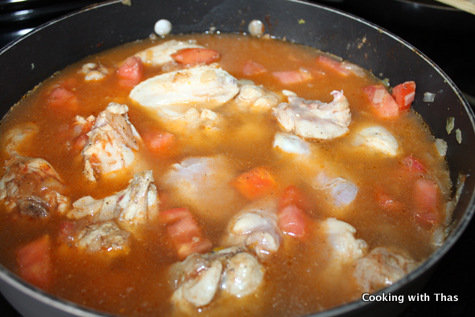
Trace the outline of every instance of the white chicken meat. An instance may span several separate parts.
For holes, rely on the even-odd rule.
[[[227,157],[220,155],[208,157],[190,157],[185,159],[179,163],[173,164],[169,170],[161,177],[160,181],[163,187],[169,191],[172,195],[187,205],[193,208],[198,216],[204,220],[213,221],[221,221],[230,217],[235,212],[229,207],[239,202],[239,196],[229,183],[237,176],[237,171]]]
[[[192,311],[197,308],[210,304],[219,292],[239,298],[244,297],[255,292],[259,287],[262,284],[265,270],[255,257],[239,248],[233,247],[215,252],[204,254],[193,254],[189,256],[183,261],[172,265],[169,272],[171,284],[175,291],[172,296],[172,301],[178,309]]]
[[[367,244],[364,240],[355,238],[356,229],[348,223],[334,218],[328,218],[322,222],[321,227],[325,233],[330,247],[329,251],[329,255],[333,262],[333,266],[337,263],[342,264],[350,263],[364,256],[367,249]]]
[[[255,85],[252,81],[244,80],[239,80],[239,93],[234,99],[235,103],[241,111],[254,112],[264,112],[269,110],[277,106],[282,99],[276,94],[272,92],[261,86]]]
[[[105,221],[107,222],[93,223],[88,225],[78,231],[75,235],[73,241],[76,247],[82,250],[93,253],[103,252],[112,253],[128,253],[130,248],[129,241],[130,233],[121,229],[112,221]]]
[[[174,118],[181,113],[182,114],[192,107],[199,109],[207,109],[212,110],[221,106],[236,96],[239,91],[238,83],[236,79],[227,72],[219,67],[207,66],[198,66],[190,68],[166,73],[147,79],[133,88],[129,95],[132,100],[144,107],[152,110],[156,112],[161,116]]]
[[[34,136],[38,134],[39,130],[38,126],[32,122],[27,123],[19,125],[21,126],[16,126],[8,130],[2,134],[1,145],[2,143],[2,149],[6,151],[10,155],[16,153],[24,155],[24,153],[18,153],[22,145],[31,140]]]
[[[358,132],[351,143],[355,146],[363,146],[377,152],[380,152],[388,156],[396,156],[398,152],[398,143],[396,139],[388,130],[381,126],[373,126],[362,129]]]
[[[384,247],[377,247],[371,251],[368,255],[357,260],[354,272],[354,276],[358,284],[363,292],[373,292],[381,288],[386,287],[394,283],[406,275],[417,267],[418,263],[409,256],[403,253],[397,252]]]
[[[70,207],[70,199],[65,195],[66,191],[66,187],[62,179],[51,165],[45,159],[25,157],[15,154],[6,162],[4,174],[0,180],[0,199],[5,205],[7,210],[11,211],[18,207],[21,214],[37,217],[47,217],[53,212],[63,212]]]
[[[278,226],[277,207],[276,200],[264,198],[247,206],[239,212],[229,221],[226,232],[222,242],[224,246],[244,246],[254,251],[260,260],[265,260],[279,249],[281,242],[281,233]]]
[[[311,145],[307,142],[299,137],[295,135],[287,133],[277,132],[274,137],[273,143],[273,147],[285,153],[290,154],[294,154],[300,157],[308,157],[311,153]]]
[[[323,171],[318,171],[316,176],[311,179],[310,185],[321,193],[327,196],[327,197],[335,207],[339,208],[343,208],[351,204],[355,199],[358,193],[358,186],[349,180],[344,178],[333,175],[329,172],[322,170]]]
[[[273,112],[281,126],[285,131],[294,133],[300,137],[314,139],[333,139],[348,133],[348,127],[351,121],[351,116],[349,103],[342,91],[332,91],[333,101],[329,103],[324,103],[320,101],[306,100],[290,93],[288,97],[288,103],[282,103],[273,109]]]
[[[203,48],[203,46],[196,44],[196,41],[183,41],[172,40],[165,42],[136,53],[135,56],[140,58],[144,64],[154,66],[160,66],[174,61],[172,57],[173,54],[182,49],[189,48]]]
[[[126,169],[131,166],[135,158],[135,153],[139,148],[140,136],[133,125],[130,122],[127,115],[128,109],[126,105],[114,103],[110,103],[105,110],[99,113],[91,130],[87,133],[88,139],[81,153],[83,157],[84,165],[84,173],[88,180],[92,181],[96,181],[98,177]]]
[[[73,209],[66,215],[71,219],[78,219],[90,217],[96,221],[118,220],[121,225],[129,227],[144,223],[148,220],[153,219],[158,215],[159,209],[159,199],[157,189],[154,183],[152,171],[151,170],[138,173],[131,179],[127,188],[110,196],[100,199],[95,199],[90,196],[86,196],[76,200],[73,204]]]

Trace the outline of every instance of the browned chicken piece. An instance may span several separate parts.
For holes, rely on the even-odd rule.
[[[366,256],[357,260],[354,272],[354,276],[358,284],[364,292],[372,292],[384,287],[386,287],[396,282],[417,267],[417,262],[404,253],[396,252],[384,247],[378,247],[374,249]]]
[[[348,127],[351,121],[351,116],[349,103],[342,91],[332,91],[332,95],[334,99],[330,103],[326,103],[316,100],[307,100],[292,94],[288,96],[288,103],[282,103],[273,109],[274,114],[284,130],[305,138],[316,139],[331,139],[336,138],[345,134],[349,131]]]
[[[254,251],[260,260],[265,260],[279,249],[281,242],[281,232],[278,226],[277,209],[277,205],[274,200],[265,198],[250,204],[243,209],[232,218],[228,224],[226,233],[223,239],[224,246],[242,246]]]
[[[172,301],[180,310],[189,311],[210,304],[217,294],[221,293],[239,298],[249,295],[257,291],[259,287],[263,282],[265,272],[264,268],[254,256],[238,247],[232,247],[215,252],[211,252],[206,254],[192,254],[183,261],[172,265],[169,272],[172,286],[175,290],[172,297]]]
[[[135,152],[140,148],[138,143],[141,139],[135,128],[130,122],[127,115],[128,109],[126,105],[114,103],[110,103],[105,110],[99,113],[91,130],[87,135],[88,140],[81,153],[84,159],[84,173],[89,181],[96,181],[97,177],[116,172],[131,166],[135,159]]]
[[[79,230],[73,240],[76,247],[94,253],[101,252],[128,253],[130,247],[129,242],[130,233],[121,229],[112,221],[108,221],[106,222],[90,224]]]
[[[22,215],[23,214],[35,217],[48,217],[51,213],[56,211],[63,212],[69,208],[70,204],[69,198],[65,196],[65,186],[62,180],[55,170],[45,159],[25,157],[19,155],[15,155],[6,163],[6,172],[0,180],[0,199],[6,206],[8,210],[12,211],[17,207]]]
[[[73,204],[73,209],[66,215],[72,219],[80,219],[89,217],[95,221],[117,220],[128,228],[131,226],[143,223],[157,216],[159,208],[159,200],[157,190],[154,181],[152,171],[144,171],[135,175],[133,179],[131,179],[127,188],[112,195],[101,199],[95,199],[89,195],[76,200]]]

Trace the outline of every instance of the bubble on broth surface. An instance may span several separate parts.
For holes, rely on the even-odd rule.
[[[249,23],[248,28],[249,33],[253,36],[261,36],[264,34],[265,28],[263,22],[259,20],[254,20]]]
[[[171,31],[172,30],[172,26],[171,22],[165,19],[161,19],[157,21],[154,26],[154,32],[159,35],[162,36],[168,35]]]

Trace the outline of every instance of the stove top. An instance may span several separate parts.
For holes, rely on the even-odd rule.
[[[402,38],[414,46],[438,65],[456,84],[473,107],[475,107],[475,67],[473,42],[475,38],[475,16],[460,11],[431,0],[410,1],[406,0],[367,0],[363,1],[341,0],[314,0],[313,2],[325,5],[357,15],[382,27]],[[475,224],[473,220],[461,238],[438,265],[430,280],[418,294],[427,294],[431,300],[411,303],[401,317],[430,316],[475,316],[475,272],[470,252],[475,244]],[[0,0],[0,48],[46,21],[101,1],[87,0],[77,1],[47,0]],[[0,307],[1,317],[20,317],[4,298],[0,296]],[[457,296],[458,301],[444,301],[448,295]]]

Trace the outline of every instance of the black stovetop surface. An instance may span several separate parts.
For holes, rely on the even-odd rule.
[[[367,0],[363,1],[347,0],[314,0],[313,2],[322,4],[354,14],[377,24],[402,38],[414,46],[436,63],[455,83],[459,87],[473,107],[475,107],[475,46],[475,16],[458,12],[454,23],[451,16],[447,17],[446,13],[455,14],[451,8],[434,6],[435,2],[430,0],[411,1],[403,0]],[[401,317],[430,316],[475,316],[475,264],[471,252],[475,245],[475,224],[473,220],[458,242],[440,262],[430,280],[418,294],[428,294],[432,300],[411,303]],[[0,0],[0,48],[35,27],[47,21],[99,1],[90,0],[74,1],[42,0]],[[16,317],[20,316],[0,294],[0,317]],[[457,295],[458,301],[454,302],[434,300],[436,294]],[[396,7],[385,7],[391,5],[405,6],[401,11]],[[426,18],[429,11],[429,19]]]

